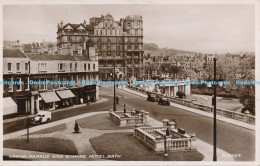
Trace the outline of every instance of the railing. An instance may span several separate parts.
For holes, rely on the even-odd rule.
[[[143,123],[143,119],[142,118],[138,118],[135,117],[131,118],[125,118],[126,122],[127,125],[134,124],[142,124]]]
[[[147,121],[146,113],[144,116],[144,114],[140,116],[133,112],[134,111],[130,112],[123,113],[125,112],[122,111],[112,112],[111,110],[110,115],[110,119],[116,123],[117,125],[122,126],[131,126],[139,124],[145,124]]]
[[[149,134],[153,135],[154,134],[154,130],[157,130],[166,129],[166,127],[148,127],[146,128],[144,127],[141,129]]]
[[[241,121],[252,124],[255,124],[255,116],[241,113],[228,110],[219,108],[217,108],[216,111],[217,114],[222,116],[230,118]],[[206,112],[213,113],[213,107],[204,105],[191,101],[183,99],[178,98],[176,97],[172,97],[166,96],[166,98],[169,98],[171,102],[189,107],[201,110]],[[134,86],[128,88],[139,92],[143,94],[147,94],[148,91],[147,91],[142,88],[138,87],[132,87]],[[155,94],[159,97],[161,97],[165,95],[163,94],[158,94],[154,92],[150,92],[151,94]]]
[[[183,138],[181,139],[171,139],[166,141],[166,144],[167,150],[175,150],[184,149],[186,150],[191,149],[190,139],[188,138]]]
[[[135,128],[134,136],[139,140],[141,141],[150,147],[154,150],[158,152],[160,151],[164,151],[165,150],[164,141],[165,133],[159,130],[164,129],[165,129],[164,127],[152,128],[147,128],[141,127],[143,128]],[[191,137],[186,138],[181,138],[175,139],[168,136],[167,135],[166,142],[166,150],[188,150],[192,149],[191,144]],[[151,133],[151,131],[155,132],[160,135],[157,140],[153,134],[149,134]],[[173,129],[172,132],[174,132]],[[192,140],[195,141],[195,140],[196,139]]]
[[[110,119],[118,125],[120,126],[121,122],[120,118],[122,118],[120,116],[112,112],[111,114],[110,112]]]

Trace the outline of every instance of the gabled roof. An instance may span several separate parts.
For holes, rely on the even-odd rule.
[[[104,16],[104,19],[109,19],[113,20],[114,19],[112,15],[108,13],[108,14]]]
[[[81,26],[85,28],[84,29],[88,30],[89,31],[94,30],[94,26],[92,25],[85,25],[85,27],[82,23],[78,24],[73,24],[67,23],[69,24],[64,25],[62,29],[66,29],[66,27],[70,26],[74,29],[72,30],[77,30],[77,28]]]
[[[17,49],[3,49],[3,57],[6,58],[27,58],[21,50]]]
[[[27,55],[31,60],[36,61],[51,61],[55,60],[68,61],[76,61],[75,57],[68,55],[52,54],[27,54]]]

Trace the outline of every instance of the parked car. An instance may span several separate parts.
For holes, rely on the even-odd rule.
[[[149,93],[148,94],[147,100],[151,102],[155,102],[159,101],[158,97],[155,95],[157,94]]]
[[[31,124],[36,125],[38,125],[44,123],[49,123],[51,120],[51,112],[47,111],[40,111],[40,113],[39,111],[33,119],[32,118]]]
[[[170,103],[170,100],[164,97],[163,97],[159,99],[158,104],[163,105],[168,105],[169,107]]]

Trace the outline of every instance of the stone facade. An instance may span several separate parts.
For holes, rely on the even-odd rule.
[[[87,51],[86,51],[89,46],[94,47],[97,55],[98,55],[100,79],[105,80],[113,79],[111,77],[115,61],[116,69],[123,74],[118,77],[123,78],[131,78],[129,77],[141,78],[143,74],[143,22],[141,16],[128,16],[117,21],[109,14],[99,17],[94,17],[89,19],[89,24],[87,24],[85,20],[82,24],[69,24],[63,25],[63,22],[58,24],[57,40],[57,44],[59,51],[63,54],[71,54],[72,52],[77,53],[83,56],[88,56]]]
[[[75,104],[79,104],[89,102],[94,102],[99,99],[99,87],[90,81],[99,81],[98,70],[98,62],[93,55],[90,59],[85,57],[76,55],[72,56],[68,55],[50,54],[35,54],[29,53],[25,54],[23,51],[15,49],[4,49],[3,54],[3,80],[8,82],[13,81],[17,82],[17,84],[4,84],[4,97],[6,98],[11,97],[17,106],[17,114],[34,114],[41,110],[53,110],[57,108],[66,107]],[[5,116],[10,113],[4,113]],[[84,80],[86,84],[82,83]],[[75,83],[72,84],[73,80]],[[89,53],[90,55],[94,53]]]

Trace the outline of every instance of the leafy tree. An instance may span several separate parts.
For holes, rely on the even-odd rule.
[[[241,103],[244,105],[244,109],[242,111],[243,113],[246,109],[247,110],[253,115],[255,115],[255,85],[239,85],[239,97],[240,103]],[[241,81],[253,81],[255,79],[254,70],[250,70],[250,71],[251,72],[247,71],[248,74],[246,75],[244,80]]]

